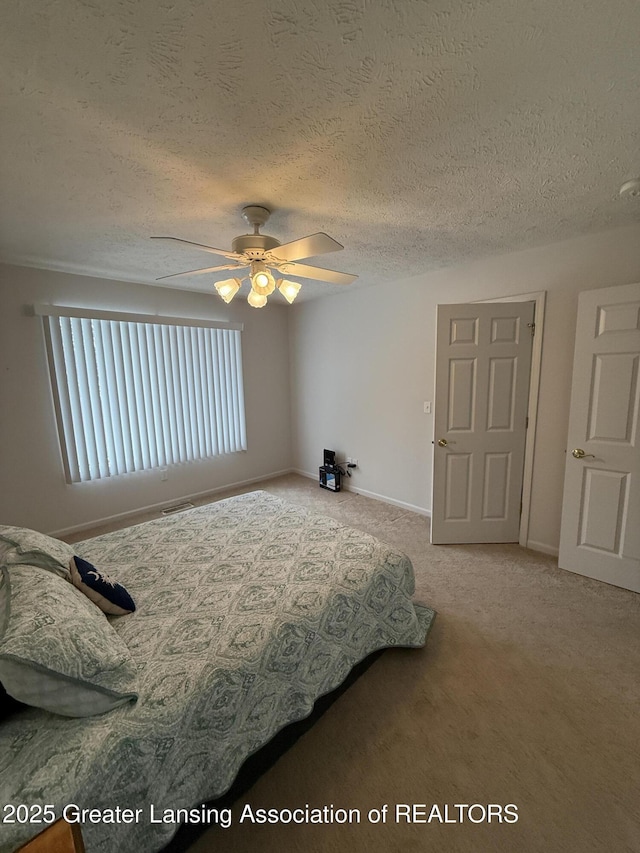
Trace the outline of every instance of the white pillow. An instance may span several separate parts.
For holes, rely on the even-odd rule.
[[[11,696],[24,703],[66,716],[82,717],[100,714],[137,698],[135,690],[136,668],[129,650],[99,609],[80,592],[47,570],[28,565],[12,565],[9,570],[3,566],[0,593],[0,681]]]
[[[0,525],[0,560],[4,565],[25,564],[39,567],[52,571],[70,581],[70,575],[68,567],[69,560],[74,552],[73,547],[59,540],[31,529],[14,526]]]

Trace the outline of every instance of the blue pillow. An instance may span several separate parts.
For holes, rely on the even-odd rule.
[[[133,600],[124,586],[101,572],[87,561],[77,556],[72,556],[69,565],[73,585],[81,591],[105,613],[112,615],[124,615],[134,612],[136,608]]]

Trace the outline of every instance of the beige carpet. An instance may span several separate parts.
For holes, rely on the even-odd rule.
[[[254,825],[238,822],[243,802],[234,807],[234,824],[227,830],[209,830],[191,849],[192,853],[280,853],[290,851],[365,853],[399,851],[438,851],[442,853],[590,853],[640,852],[640,596],[557,569],[554,559],[512,545],[430,546],[427,518],[347,492],[335,494],[321,490],[312,481],[292,475],[258,484],[270,492],[311,507],[373,534],[412,557],[417,579],[416,599],[434,607],[439,613],[425,650],[388,650],[326,714],[251,790],[245,800],[255,808],[333,807],[361,810],[360,825]],[[434,805],[449,805],[449,820],[457,819],[456,804],[516,804],[518,823],[472,822],[408,824],[395,822],[395,804]],[[391,811],[385,825],[368,823],[367,813],[387,803]]]

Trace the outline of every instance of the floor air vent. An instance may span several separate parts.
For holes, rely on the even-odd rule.
[[[160,512],[164,515],[167,515],[180,512],[195,507],[192,503],[188,502],[184,502],[164,509]]]

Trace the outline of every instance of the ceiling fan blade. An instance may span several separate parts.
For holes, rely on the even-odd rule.
[[[350,274],[304,264],[294,263],[280,265],[279,272],[296,277],[308,278],[338,284],[348,285],[359,277],[356,275]]]
[[[218,272],[219,271],[238,270],[247,264],[226,264],[228,265],[223,265],[193,270],[162,276],[156,279],[156,281],[181,277],[185,276],[196,275]]]
[[[341,244],[323,232],[319,232],[312,235],[295,240],[272,249],[268,254],[269,257],[282,261],[293,261],[317,256],[322,254],[340,250],[344,248]]]
[[[201,244],[175,237],[153,236],[149,239],[166,240],[170,240],[187,246],[188,247],[195,248],[230,259],[241,259],[241,256],[236,253],[223,250],[211,247]]]

